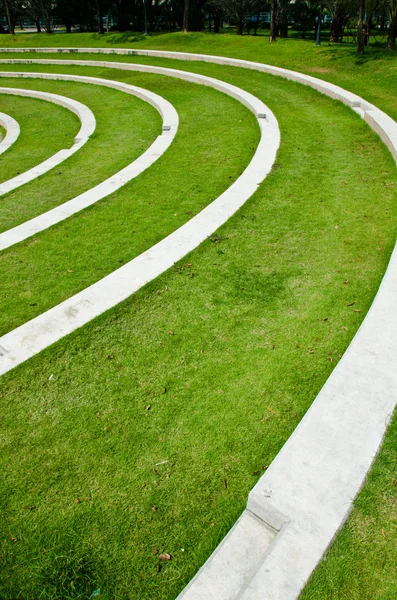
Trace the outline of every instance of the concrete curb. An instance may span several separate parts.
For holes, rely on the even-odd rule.
[[[254,192],[270,171],[274,162],[280,139],[278,124],[271,110],[258,99],[247,92],[229,84],[210,78],[182,71],[160,69],[161,74],[176,76],[186,80],[209,85],[237,99],[248,107],[256,115],[261,134],[260,140],[253,158],[241,176],[221,195],[195,217],[151,248],[111,274],[79,293],[0,338],[0,374],[5,373],[60,339],[122,301],[169,268],[213,233],[233,214],[237,211]],[[150,67],[140,65],[134,70],[150,71]],[[159,68],[153,67],[154,72],[159,72]]]
[[[27,97],[36,98],[54,103],[67,109],[77,115],[81,123],[80,129],[74,140],[74,144],[71,148],[61,150],[43,162],[27,171],[0,184],[0,195],[7,193],[29,182],[45,173],[61,163],[77,151],[84,145],[95,130],[96,124],[95,118],[91,110],[81,103],[57,94],[33,90],[28,90],[24,89],[0,87],[0,93],[16,95]]]
[[[0,145],[0,154],[4,153],[5,151],[9,149],[12,144],[16,141],[19,136],[20,132],[20,127],[17,121],[7,114],[0,112],[0,124],[6,131],[5,137],[1,140]]]
[[[143,154],[127,166],[96,186],[68,201],[42,214],[0,234],[0,251],[24,240],[58,223],[72,215],[95,203],[116,191],[149,167],[167,150],[177,133],[179,121],[178,114],[172,105],[160,96],[147,90],[127,84],[93,77],[40,73],[34,73],[12,72],[9,76],[19,78],[40,78],[44,79],[74,81],[109,87],[135,96],[151,104],[160,114],[163,120],[162,133]],[[6,72],[0,72],[0,77],[6,76]]]
[[[348,516],[353,502],[378,451],[397,398],[397,373],[395,367],[397,352],[397,317],[395,305],[397,294],[397,250],[395,250],[373,304],[353,341],[307,413],[269,468],[250,493],[246,510],[225,539],[178,598],[182,600],[295,600],[337,532]],[[333,98],[337,98],[358,112],[383,139],[397,159],[397,124],[379,109],[339,87],[306,75],[260,63],[194,54],[158,51],[85,49],[45,49],[46,52],[81,52],[156,56],[210,62],[253,69],[294,80],[312,87]],[[27,52],[44,50],[22,49]],[[118,63],[112,63],[114,69]]]

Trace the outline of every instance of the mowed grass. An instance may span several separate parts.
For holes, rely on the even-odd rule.
[[[180,129],[171,147],[150,169],[115,193],[89,209],[30,239],[0,254],[0,276],[4,277],[0,295],[0,332],[4,333],[48,309],[116,269],[164,237],[189,219],[228,187],[243,171],[253,154],[259,139],[259,129],[251,112],[235,100],[211,88],[178,81],[173,78],[141,74],[126,74],[115,72],[121,78],[162,94],[174,105],[180,116]],[[103,77],[112,75],[111,71],[102,69],[100,73]],[[76,68],[70,66],[69,71],[76,72]]]
[[[84,83],[44,81],[37,79],[3,79],[1,84],[15,87],[35,89],[58,93],[80,101],[91,109],[96,119],[96,129],[86,144],[71,157],[41,177],[3,196],[0,203],[0,228],[4,231],[69,200],[104,180],[140,156],[161,132],[161,118],[158,112],[149,104],[129,94],[103,87]],[[45,134],[38,129],[35,137],[31,137],[28,146],[29,152],[46,140]],[[58,135],[57,122],[47,129],[48,137],[57,139]],[[59,108],[58,119],[60,129],[65,126],[62,119],[68,117],[68,111]],[[15,164],[18,165],[18,152],[15,148]],[[44,106],[41,110],[46,114]],[[39,69],[29,69],[34,72]]]
[[[0,155],[0,183],[12,178],[36,166],[64,148],[69,148],[73,146],[75,136],[80,128],[80,121],[76,115],[65,108],[44,100],[29,98],[24,98],[14,95],[0,94],[0,111],[6,113],[17,121],[20,127],[20,133],[16,141],[7,151]],[[8,79],[0,78],[0,87],[18,87],[18,83]],[[3,206],[6,202],[6,196],[1,196],[0,205],[0,228],[3,223]]]
[[[0,47],[38,47],[65,47],[132,48],[143,48],[220,55],[255,61],[297,70],[341,85],[373,102],[396,119],[397,115],[397,53],[389,51],[376,45],[366,47],[364,56],[357,56],[355,44],[329,44],[323,36],[323,45],[315,48],[313,39],[278,39],[275,44],[269,44],[267,36],[238,36],[234,34],[223,33],[219,35],[197,32],[186,34],[180,33],[152,34],[148,36],[135,32],[118,33],[112,32],[102,35],[93,33],[59,34],[19,34],[12,39],[11,36],[1,36]],[[20,58],[29,54],[8,54],[1,54],[0,58]],[[74,54],[69,54],[63,58],[71,58]],[[111,56],[107,56],[105,60],[112,60]],[[115,60],[123,60],[121,56]]]
[[[282,134],[282,145],[272,174],[238,214],[193,253],[127,301],[3,377],[2,394],[3,527],[0,594],[3,599],[86,598],[97,588],[104,599],[169,599],[175,597],[222,538],[244,508],[249,490],[299,422],[351,339],[371,303],[393,248],[396,228],[395,164],[377,137],[349,109],[296,84],[237,69],[189,64],[191,68],[228,80],[258,95],[276,111]],[[187,189],[185,172],[193,168],[193,155],[176,154],[171,168],[165,168],[172,149],[157,163],[165,182],[178,171],[184,197],[195,188],[205,191],[204,205],[211,199],[207,181],[223,168],[212,160],[204,179],[198,177],[204,156],[199,154],[195,182]],[[211,149],[217,141],[224,161],[236,153],[224,139],[239,139],[238,123],[232,120],[210,140]],[[154,228],[174,207],[150,209],[146,211],[139,228]],[[171,82],[187,114],[190,99],[186,84]],[[86,252],[86,229],[79,242],[87,270],[94,254]],[[243,125],[255,141],[256,128],[243,112]],[[217,120],[222,119],[221,95],[214,92]],[[104,259],[103,234],[95,239],[96,250]],[[159,562],[158,555],[164,551],[173,557],[167,564]],[[58,235],[58,252],[64,252],[65,235]],[[197,194],[191,206],[201,208]],[[205,111],[204,101],[195,115]],[[155,196],[162,199],[162,185]]]

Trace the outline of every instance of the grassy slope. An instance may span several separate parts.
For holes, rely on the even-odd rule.
[[[37,236],[2,253],[0,257],[0,271],[3,281],[0,297],[0,331],[6,332],[94,282],[151,246],[184,222],[222,192],[241,173],[253,154],[259,135],[253,114],[236,101],[212,89],[183,82],[176,85],[172,78],[145,75],[121,74],[121,78],[160,93],[170,100],[180,115],[180,129],[173,145],[152,168],[108,198],[84,212]],[[107,77],[112,74],[109,70],[99,72]],[[237,123],[233,129],[229,127],[229,123]],[[62,254],[58,251],[62,239]]]
[[[181,33],[146,36],[132,33],[109,33],[102,36],[95,34],[54,34],[49,36],[44,34],[17,35],[14,41],[7,36],[1,36],[0,45],[4,47],[103,47],[110,48],[114,47],[160,49],[222,55],[272,64],[302,71],[341,85],[375,103],[393,117],[397,119],[397,60],[396,55],[383,49],[374,47],[368,48],[364,56],[360,57],[356,54],[354,45],[323,44],[322,48],[315,48],[313,42],[296,39],[278,40],[276,44],[269,44],[265,37],[241,36],[223,34],[218,36],[200,33],[183,34]]]
[[[0,205],[0,229],[4,231],[21,223],[72,198],[97,184],[127,165],[141,154],[152,142],[161,131],[161,118],[157,111],[147,103],[124,93],[99,86],[69,82],[41,81],[37,79],[18,80],[2,78],[3,85],[57,92],[75,99],[87,105],[94,113],[96,120],[96,130],[87,143],[69,159],[40,178],[25,185],[2,197]],[[52,122],[52,127],[47,129],[42,133],[36,126],[36,137],[31,136],[27,148],[34,155],[38,139],[45,144],[48,138],[57,140],[58,136],[57,122]],[[60,131],[64,127],[61,115],[68,111],[57,113]],[[15,166],[18,167],[18,152],[17,147],[12,155]],[[47,113],[43,110],[44,120]],[[39,71],[36,67],[30,71]],[[11,70],[21,70],[17,67]]]
[[[30,98],[23,98],[12,95],[0,94],[0,111],[12,116],[20,125],[20,135],[14,144],[4,153],[0,157],[0,182],[5,181],[35,166],[64,148],[69,148],[73,145],[75,136],[80,128],[80,122],[76,115],[64,108],[47,101]],[[0,79],[1,87],[18,87],[18,82]],[[0,220],[1,226],[3,222],[3,207],[6,202],[6,196],[1,196]],[[42,143],[36,143],[39,138]]]
[[[342,145],[335,130],[326,139],[325,114],[305,113],[301,105],[302,117],[289,129],[280,117],[286,141],[278,160],[281,166],[251,202],[221,230],[222,236],[206,243],[185,262],[123,305],[4,378],[10,426],[37,430],[35,438],[20,437],[22,464],[10,511],[7,534],[19,541],[4,543],[10,566],[4,578],[18,572],[21,597],[26,598],[35,585],[49,597],[84,597],[100,582],[105,598],[171,598],[214,546],[241,509],[260,465],[270,460],[314,396],[363,315],[338,309],[353,297],[361,300],[365,312],[393,243],[393,190],[387,214],[383,214],[385,193],[375,212],[372,197],[356,199],[347,206],[342,193],[345,181],[333,182],[321,174],[329,169],[329,147],[336,142],[335,154],[350,148],[346,123],[337,123],[347,136]],[[389,518],[396,490],[392,482],[394,436],[392,427],[383,452],[334,553],[331,568],[307,597],[394,598],[392,578],[384,577],[386,538],[389,558],[393,562],[393,521]],[[343,239],[324,240],[328,224],[344,217]],[[173,552],[173,561],[157,574],[154,548]],[[314,144],[319,129],[324,139],[317,163],[313,164]],[[294,134],[302,153],[299,168],[291,148]],[[376,87],[358,77],[355,84],[368,94]],[[171,463],[152,471],[154,460],[171,457]],[[388,90],[379,83],[381,101],[388,105]],[[370,164],[359,166],[372,177],[376,155]],[[49,483],[40,474],[43,462],[51,475]],[[15,598],[15,585],[3,583],[9,596]],[[321,208],[312,201],[328,189]],[[344,589],[340,587],[346,571],[346,555],[350,558]],[[371,546],[373,560],[360,560]],[[122,531],[117,514],[130,523]],[[241,428],[232,443],[227,432]],[[327,118],[335,123],[335,107]],[[383,518],[389,526],[379,533]],[[51,515],[51,526],[45,530],[43,526]],[[319,176],[318,187],[313,187],[314,175]],[[295,177],[286,173],[295,165]],[[323,314],[332,317],[324,326]],[[155,513],[150,510],[154,502],[159,508]],[[50,383],[46,375],[56,371]],[[139,497],[129,491],[140,488]],[[76,505],[75,495],[84,501]],[[372,576],[372,587],[365,586]]]

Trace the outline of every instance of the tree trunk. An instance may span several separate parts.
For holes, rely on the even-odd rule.
[[[364,53],[364,45],[363,26],[363,22],[365,7],[365,0],[360,0],[359,7],[359,13],[357,29],[357,53],[361,55],[365,54]]]
[[[41,29],[40,20],[38,20],[40,19],[36,20],[36,25],[37,33],[41,33]]]
[[[102,16],[102,12],[100,4],[100,0],[96,0],[97,17],[98,23],[98,32],[99,34],[103,34],[104,32]]]
[[[317,36],[318,26],[318,16],[314,16],[316,17],[313,17],[313,38],[311,39],[316,40]]]
[[[367,14],[367,19],[366,21],[365,28],[364,45],[368,47],[370,39],[372,27],[372,18],[368,15]]]
[[[148,5],[147,0],[143,0],[144,14],[144,31],[145,35],[149,35],[149,26],[151,14],[148,15]]]
[[[335,17],[332,21],[331,25],[330,36],[330,42],[334,42],[335,43],[339,41],[341,24],[340,21],[336,20],[336,18]]]
[[[341,35],[343,30],[345,15],[344,17],[343,11],[338,8],[336,10],[331,24],[330,39],[331,42],[336,42],[340,41]]]
[[[397,26],[397,10],[396,13],[393,17],[390,22],[388,38],[387,43],[387,48],[390,50],[395,50],[396,48]]]
[[[121,32],[127,31],[130,27],[130,23],[128,10],[127,1],[125,0],[120,0],[117,6],[118,10],[117,20],[118,22],[118,30]]]
[[[52,33],[51,20],[51,16],[50,9],[49,9],[45,11],[44,16],[44,23],[46,31],[47,34]]]
[[[348,19],[345,19],[345,23],[343,25],[342,29],[340,33],[339,42],[342,43],[343,41],[344,34],[345,30],[345,26],[346,27],[348,23]]]
[[[12,19],[10,7],[9,0],[5,0],[5,4],[7,20],[8,22],[9,32],[11,35],[15,35],[14,24],[13,20]]]
[[[288,36],[288,16],[284,10],[281,17],[280,28],[280,38],[287,38]]]
[[[242,35],[243,33],[243,21],[241,17],[239,16],[237,20],[237,35]]]
[[[183,31],[184,33],[188,33],[190,29],[189,27],[190,15],[190,0],[184,0],[184,4],[183,23]]]
[[[221,10],[217,9],[215,9],[214,18],[214,26],[213,28],[215,33],[219,34],[220,33],[220,29],[221,21],[223,17],[223,14]]]
[[[68,17],[65,19],[65,23],[66,31],[67,33],[71,33],[72,27],[72,19]]]
[[[260,15],[258,14],[257,13],[256,18],[254,25],[254,36],[257,36],[257,32],[259,21]]]
[[[277,0],[271,0],[271,4],[270,25],[270,33],[269,40],[270,42],[274,42],[276,41],[277,33]]]

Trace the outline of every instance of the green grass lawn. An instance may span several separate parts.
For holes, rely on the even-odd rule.
[[[62,203],[91,188],[127,165],[142,154],[161,132],[161,118],[158,112],[149,104],[129,94],[103,87],[82,83],[45,81],[37,79],[2,79],[2,85],[54,92],[70,97],[87,105],[93,112],[97,121],[96,129],[86,144],[71,157],[41,177],[3,196],[0,203],[0,230],[4,231]],[[27,153],[34,155],[36,146],[45,146],[47,138],[53,140],[50,145],[58,140],[58,130],[70,129],[70,112],[55,106],[59,109],[56,115],[57,119],[42,132],[38,126],[40,114],[34,114],[37,120],[35,136],[31,135],[26,144]],[[19,169],[17,143],[9,151],[14,170]],[[8,151],[0,159],[0,169],[3,161],[7,160]],[[46,120],[46,108],[48,103],[44,103],[42,113]],[[40,70],[36,68],[29,68],[34,72]],[[18,71],[22,69],[17,67],[11,70]],[[29,130],[35,127],[30,122]]]
[[[0,254],[0,276],[4,277],[0,297],[0,331],[4,333],[93,283],[157,242],[196,213],[228,187],[242,172],[252,156],[259,138],[259,131],[252,113],[235,100],[210,88],[182,82],[176,84],[173,78],[141,74],[121,74],[121,78],[160,93],[169,99],[180,115],[180,130],[171,148],[146,172],[103,201],[51,229]]]
[[[71,47],[142,48],[194,52],[227,56],[261,62],[298,70],[343,86],[353,92],[360,94],[390,114],[393,118],[397,118],[397,54],[375,46],[368,47],[363,57],[356,55],[355,45],[328,44],[325,40],[321,47],[315,47],[312,40],[288,39],[278,39],[275,44],[269,44],[265,36],[242,36],[223,34],[188,33],[156,34],[148,36],[138,33],[119,33],[115,32],[102,35],[89,33],[77,34],[40,34],[18,35],[12,41],[11,36],[1,36],[0,47]],[[0,58],[13,56],[5,53]],[[21,54],[15,54],[15,58],[21,58]],[[63,56],[70,59],[73,55]],[[122,60],[122,56],[115,59]]]
[[[6,181],[44,161],[60,150],[73,146],[75,136],[80,128],[80,122],[77,116],[69,110],[44,100],[29,98],[24,98],[13,95],[0,94],[0,111],[6,113],[17,121],[20,127],[20,134],[15,143],[4,153],[0,155],[0,182]],[[0,87],[19,87],[17,82],[0,78]],[[0,203],[0,223],[3,224],[3,207],[6,202],[6,196],[2,196]]]
[[[272,174],[238,213],[188,257],[125,302],[3,377],[1,392],[2,527],[0,595],[5,600],[87,598],[97,588],[104,599],[171,599],[183,588],[243,511],[249,490],[295,428],[350,341],[372,301],[394,245],[396,229],[395,163],[381,142],[351,110],[300,85],[241,69],[136,57],[137,61],[195,70],[231,82],[257,95],[273,109],[281,127],[282,143]],[[121,202],[122,192],[28,242],[2,253],[1,276],[8,295],[2,309],[11,324],[26,320],[110,271],[198,211],[234,180],[248,160],[259,135],[251,114],[218,92],[164,78],[102,69],[102,76],[136,81],[172,100],[181,117],[180,131],[171,149],[145,174],[128,187],[137,197]],[[394,559],[396,532],[392,514],[395,489],[392,478],[395,424],[348,524],[312,584],[311,598],[356,598],[393,597],[392,577],[382,577],[382,570]],[[326,50],[291,40],[264,48],[262,56],[249,45],[253,38],[173,35],[146,39],[147,44],[196,51],[230,54],[297,68],[311,52],[305,68],[322,67]],[[362,74],[351,80],[354,58],[346,52],[333,78],[370,100],[377,86]],[[397,107],[392,87],[382,82],[392,80],[396,62],[380,57],[385,76],[379,74],[379,100],[392,116]],[[364,582],[372,574],[375,583],[360,588],[344,574],[360,572]],[[303,50],[289,66],[289,42]],[[24,282],[35,294],[23,299],[20,293]],[[172,560],[160,566],[159,553],[170,552]],[[375,559],[359,561],[368,545]],[[64,45],[66,35],[43,38]],[[100,38],[79,37],[87,47]],[[388,563],[381,557],[387,542]]]

